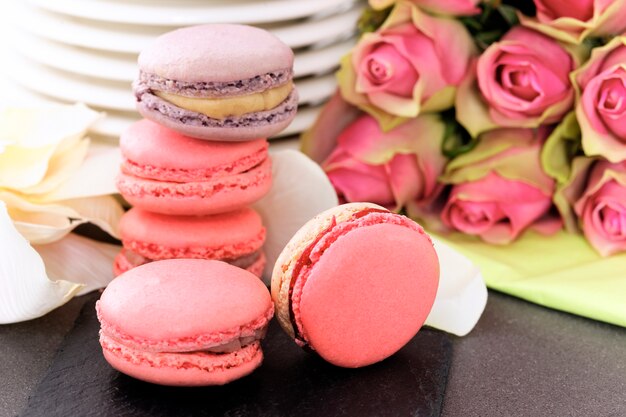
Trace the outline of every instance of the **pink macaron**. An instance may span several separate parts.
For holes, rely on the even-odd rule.
[[[377,205],[366,203],[351,203],[327,210],[305,224],[288,243],[276,262],[271,283],[272,297],[276,306],[276,316],[283,329],[300,345],[313,350],[330,363],[344,367],[361,367],[383,360],[403,347],[420,329],[432,307],[438,286],[439,262],[431,240],[421,227],[407,217],[392,213]]]
[[[105,290],[96,305],[98,317],[101,324],[100,341],[105,359],[117,370],[138,379],[157,384],[181,386],[221,385],[249,374],[261,364],[263,357],[260,342],[273,315],[273,305],[268,291],[263,282],[247,271],[219,261],[188,259],[176,259],[154,262],[132,269],[113,280]]]
[[[115,259],[114,272],[118,275],[134,267],[157,260],[185,258],[220,260],[244,269],[260,277],[265,265],[265,257],[261,249],[265,239],[266,231],[258,214],[251,207],[220,214],[207,216],[174,216],[150,212],[137,208],[133,208],[124,214],[120,222],[119,230],[124,248]]]
[[[289,125],[296,115],[298,96],[292,82],[293,72],[293,53],[290,48],[269,32],[254,27],[228,24],[212,24],[179,29],[160,36],[139,55],[139,75],[133,86],[137,102],[137,108],[143,116],[186,135],[203,139],[240,141],[275,135]]]
[[[205,215],[225,212],[244,207],[260,199],[269,191],[271,184],[271,163],[268,153],[268,143],[264,138],[245,142],[217,142],[200,140],[185,136],[145,119],[132,124],[121,136],[120,144],[123,160],[120,173],[116,181],[117,187],[125,199],[134,206],[151,211],[166,214],[193,215]]]

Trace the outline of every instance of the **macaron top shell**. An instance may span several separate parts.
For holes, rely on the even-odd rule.
[[[124,158],[123,169],[135,175],[167,181],[185,181],[200,180],[199,176],[228,175],[245,171],[257,165],[267,158],[268,142],[264,139],[236,142],[207,141],[186,136],[146,119],[134,123],[121,134],[120,141],[120,148]]]
[[[195,351],[222,344],[239,337],[252,336],[267,325],[273,314],[273,305],[266,287],[257,277],[246,271],[223,262],[192,259],[176,259],[154,262],[140,266],[121,275],[108,285],[97,304],[98,315],[104,332],[132,346],[140,346],[145,350],[176,352]]]
[[[360,367],[383,360],[404,346],[417,332],[430,312],[437,289],[439,270],[438,259],[430,240],[418,225],[405,217],[391,213],[385,209],[371,204],[357,203],[337,207],[321,214],[304,226],[289,243],[277,261],[272,280],[272,295],[277,307],[277,316],[282,326],[299,344],[308,346],[329,362],[342,367]]]
[[[208,216],[181,216],[160,214],[136,208],[132,208],[122,216],[119,227],[123,242],[138,242],[150,248],[162,247],[167,248],[198,247],[206,247],[219,248],[222,252],[220,258],[239,256],[258,250],[263,243],[265,235],[265,229],[262,223],[260,215],[250,208],[245,208],[225,213]]]
[[[140,70],[172,80],[188,82],[225,82],[246,79],[279,70],[291,70],[293,63],[293,53],[290,48],[269,32],[261,29],[243,25],[223,24],[210,24],[178,29],[160,36],[149,46],[140,53],[138,61]]]

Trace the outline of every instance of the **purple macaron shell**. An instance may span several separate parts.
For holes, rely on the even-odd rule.
[[[286,128],[296,115],[298,104],[298,95],[295,88],[283,103],[276,107],[267,111],[248,113],[241,116],[233,116],[222,119],[215,119],[202,114],[181,108],[158,97],[150,92],[143,93],[138,99],[137,108],[141,115],[155,122],[185,135],[201,139],[224,141],[243,141],[273,136]]]

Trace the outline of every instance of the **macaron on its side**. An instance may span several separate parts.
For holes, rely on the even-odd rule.
[[[417,332],[425,320],[434,301],[438,283],[439,265],[432,243],[421,227],[409,219],[372,204],[356,203],[337,207],[324,212],[308,223],[294,236],[278,259],[272,278],[272,296],[276,304],[276,315],[282,327],[302,346],[307,346],[331,363],[345,367],[360,367],[383,360],[404,346]]]
[[[138,60],[140,71],[138,78],[133,85],[139,112],[148,118],[185,134],[202,139],[241,141],[261,136],[271,136],[285,128],[295,116],[298,99],[297,93],[293,86],[293,53],[289,47],[267,31],[249,26],[224,24],[211,24],[179,29],[162,35],[141,53]]]
[[[261,250],[266,234],[261,218],[252,208],[246,208],[210,216],[171,216],[147,211],[134,207],[124,214],[120,222],[119,231],[124,248],[116,260],[117,270],[122,272],[136,266],[157,260],[181,258],[207,259],[220,260],[255,273],[264,266],[265,258]]]
[[[273,305],[266,287],[258,278],[243,270],[218,261],[179,259],[154,262],[138,267],[121,275],[106,288],[96,306],[101,327],[100,340],[106,358],[113,367],[139,379],[169,385],[202,385],[224,383],[249,373],[259,365],[262,359],[259,342],[265,335],[267,326],[273,315]]]

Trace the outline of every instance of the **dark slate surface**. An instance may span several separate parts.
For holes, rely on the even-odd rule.
[[[487,308],[476,328],[467,336],[462,338],[452,337],[453,356],[441,414],[445,417],[501,416],[615,416],[626,417],[626,329],[543,308],[511,297],[490,291]],[[0,417],[16,416],[23,410],[49,365],[65,333],[69,331],[81,307],[90,297],[80,297],[42,318],[19,324],[0,326]]]
[[[397,354],[379,364],[355,370],[337,368],[299,349],[273,321],[264,344],[265,361],[261,368],[248,377],[222,387],[184,388],[163,387],[142,382],[121,374],[113,369],[104,361],[98,342],[98,325],[94,308],[95,297],[90,297],[74,327],[65,339],[48,372],[32,394],[22,416],[277,416],[281,415],[314,416],[439,416],[451,354],[450,336],[437,331],[424,329]]]
[[[499,416],[534,417],[539,416],[626,417],[626,328],[619,327],[538,306],[512,297],[490,291],[487,307],[476,328],[466,337],[453,339],[453,359],[444,401],[442,416]]]

